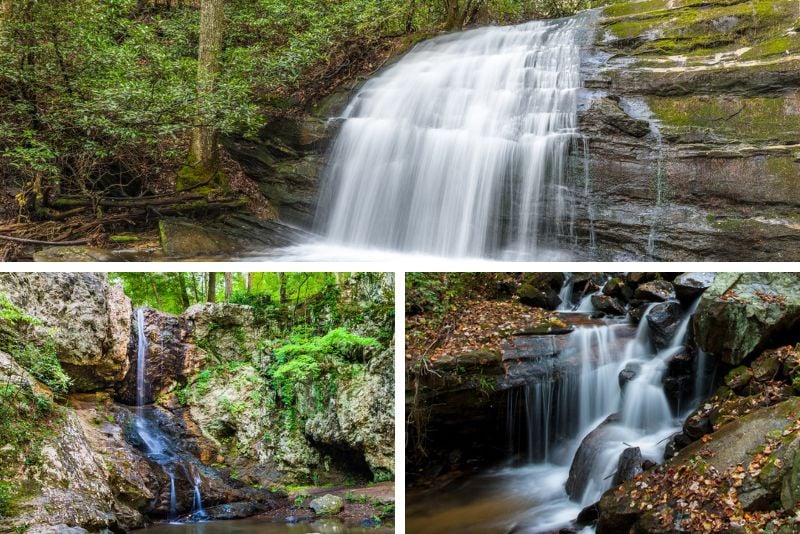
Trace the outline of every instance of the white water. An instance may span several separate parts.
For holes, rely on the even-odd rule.
[[[175,476],[175,469],[176,465],[180,466],[187,480],[191,481],[193,485],[193,501],[191,513],[192,518],[198,520],[207,517],[202,505],[200,489],[201,480],[199,476],[191,476],[185,462],[170,448],[168,438],[159,430],[157,426],[149,421],[145,413],[145,407],[147,399],[147,383],[146,379],[147,357],[149,348],[145,328],[144,308],[140,308],[136,310],[137,330],[137,336],[136,415],[134,419],[134,424],[137,432],[145,446],[147,456],[161,467],[170,479],[169,518],[174,520],[177,516],[177,496]]]
[[[568,150],[577,137],[577,93],[581,85],[578,37],[587,20],[582,16],[557,21],[539,21],[511,27],[490,27],[447,36],[420,44],[396,64],[368,82],[349,104],[326,170],[317,226],[328,237],[328,245],[398,251],[437,256],[524,259],[541,257],[543,242],[551,246],[572,234],[573,213],[572,196],[565,181]]]
[[[630,446],[640,447],[643,458],[658,462],[662,460],[667,438],[679,430],[683,414],[673,414],[663,389],[662,380],[667,361],[684,347],[695,303],[684,315],[668,347],[658,352],[653,346],[646,317],[649,307],[631,340],[619,337],[627,326],[620,323],[576,328],[556,362],[551,363],[553,371],[522,388],[523,396],[513,390],[509,392],[509,409],[522,410],[525,415],[522,429],[518,419],[510,417],[510,443],[520,442],[514,433],[524,432],[530,469],[535,469],[540,476],[539,480],[556,480],[558,484],[547,484],[548,500],[530,505],[522,521],[525,527],[537,532],[568,524],[582,507],[597,501],[604,491],[610,487],[620,454]],[[584,438],[612,413],[619,414],[619,422],[607,425],[599,450],[588,469],[588,484],[578,499],[570,500],[564,489],[570,465]],[[618,386],[618,374],[629,365],[638,366],[637,376],[625,385],[624,391]],[[699,381],[696,388],[704,387]]]

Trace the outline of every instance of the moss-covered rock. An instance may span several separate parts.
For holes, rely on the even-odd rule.
[[[800,276],[794,273],[719,273],[711,287],[704,293],[693,320],[696,342],[703,350],[716,356],[726,363],[736,365],[744,361],[756,351],[780,340],[782,335],[793,330],[800,321]]]

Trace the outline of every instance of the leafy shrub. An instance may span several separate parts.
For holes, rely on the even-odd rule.
[[[12,351],[13,358],[38,380],[47,386],[57,395],[62,396],[68,394],[72,379],[64,372],[60,362],[57,357],[57,351],[54,339],[48,339],[43,346],[38,346],[28,343],[22,344],[20,348]]]
[[[4,482],[0,482],[0,516],[5,516],[9,514],[11,510],[11,503],[13,496],[13,486],[9,483]]]

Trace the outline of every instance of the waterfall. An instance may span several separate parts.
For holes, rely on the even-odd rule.
[[[551,527],[558,525],[567,510],[574,514],[582,507],[597,501],[604,491],[611,487],[620,454],[630,446],[639,447],[643,458],[658,462],[662,459],[667,437],[679,430],[682,414],[673,414],[662,384],[668,360],[685,348],[691,319],[698,303],[698,298],[683,314],[667,347],[661,350],[654,349],[647,317],[655,303],[648,306],[635,331],[622,319],[605,320],[604,324],[578,327],[572,332],[558,355],[533,362],[527,385],[509,391],[509,407],[519,412],[518,417],[508,416],[510,443],[520,446],[527,444],[527,461],[543,477],[557,478],[562,482],[559,487],[549,484],[550,494],[545,504],[530,511],[533,525]],[[564,483],[568,476],[582,479],[570,501],[564,493]],[[619,375],[624,369],[633,374],[624,385]],[[696,390],[705,386],[699,381]]]
[[[201,480],[198,474],[192,475],[187,464],[170,445],[170,440],[158,426],[157,422],[149,420],[153,417],[152,409],[147,409],[148,396],[146,374],[147,365],[148,345],[145,329],[145,320],[143,307],[136,310],[137,332],[136,395],[136,409],[134,423],[136,431],[144,446],[146,456],[152,461],[160,466],[163,471],[169,478],[169,519],[176,519],[178,510],[175,470],[176,466],[180,467],[186,480],[193,485],[193,496],[191,514],[191,518],[195,520],[201,520],[207,517],[203,508],[200,488]]]
[[[570,147],[577,142],[577,95],[581,86],[579,37],[587,25],[588,15],[553,21],[537,21],[510,27],[488,27],[422,42],[392,67],[367,82],[348,105],[325,172],[317,225],[331,243],[454,257],[493,257],[528,259],[540,256],[544,246],[571,243],[574,207],[566,179]]]

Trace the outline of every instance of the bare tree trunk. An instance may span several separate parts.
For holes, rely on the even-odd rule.
[[[253,273],[247,272],[249,273],[244,273],[245,275],[245,288],[248,293],[251,292],[252,289]]]
[[[229,301],[232,293],[232,273],[228,272],[224,273],[225,296],[224,298],[226,302]]]
[[[217,129],[209,123],[209,119],[203,111],[215,89],[215,83],[220,71],[220,58],[223,41],[223,25],[224,19],[223,0],[202,0],[200,4],[200,25],[197,82],[197,112],[196,123],[192,131],[191,146],[187,164],[178,174],[177,190],[182,190],[194,186],[207,183],[209,187],[225,188],[227,184],[221,171]]]
[[[213,303],[216,302],[216,272],[209,272],[207,279],[208,280],[207,287],[207,302]]]

